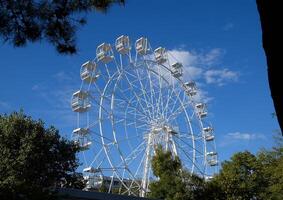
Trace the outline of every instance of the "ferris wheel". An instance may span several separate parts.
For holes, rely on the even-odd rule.
[[[147,38],[141,36],[132,46],[128,36],[122,35],[116,39],[115,44],[103,43],[97,47],[95,58],[82,64],[80,74],[82,81],[80,88],[73,94],[71,104],[73,111],[77,113],[77,122],[72,134],[75,141],[81,148],[81,158],[83,162],[83,172],[87,181],[87,190],[97,190],[102,187],[109,192],[141,196],[145,196],[149,189],[149,183],[156,178],[152,173],[151,162],[156,146],[161,145],[165,151],[171,151],[173,156],[178,156],[184,168],[190,172],[208,179],[214,174],[218,164],[214,138],[213,127],[206,120],[208,114],[206,104],[201,101],[196,84],[193,80],[184,80],[183,74],[184,70],[183,64],[179,62],[165,48],[159,47],[153,50]]]

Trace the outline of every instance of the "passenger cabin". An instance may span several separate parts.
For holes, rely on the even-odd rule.
[[[175,78],[179,78],[181,77],[183,73],[183,68],[182,70],[183,66],[181,63],[177,62],[173,64],[172,65],[172,74]]]
[[[197,113],[199,117],[199,118],[203,118],[207,116],[206,108],[205,104],[201,103],[195,105],[197,112]]]
[[[121,35],[123,36],[118,37],[115,42],[115,47],[117,51],[121,54],[123,54],[123,55],[128,53],[129,52],[131,48],[130,45],[130,41],[128,36]]]
[[[218,161],[215,159],[210,159],[209,161],[208,159],[208,163],[210,166],[214,166],[218,165]]]
[[[101,172],[101,169],[92,167],[86,167],[88,168],[84,168],[83,171],[83,172],[90,173],[96,173]]]
[[[145,55],[149,52],[149,48],[148,39],[143,37],[142,37],[138,39],[135,44],[136,52],[140,55]]]
[[[81,74],[80,72],[81,78],[82,80],[87,83],[92,83],[96,81],[99,76],[100,75],[96,74],[96,70],[97,64],[94,62],[88,61],[84,63],[81,67]]]
[[[215,152],[207,152],[206,155],[206,157],[208,165],[213,166],[219,165],[218,164],[217,157],[217,153]]]
[[[99,175],[95,174],[95,175],[84,176],[84,178],[87,182],[86,185],[86,190],[90,190],[88,191],[99,189],[102,185],[108,189],[110,188],[110,184],[111,185],[111,189],[116,189],[121,187],[122,185],[122,183],[120,179],[116,178],[117,177]],[[123,179],[123,184],[129,186],[133,183],[132,182],[130,179]]]
[[[187,95],[192,96],[196,95],[197,91],[196,90],[196,86],[195,82],[186,82],[185,85],[185,91]]]
[[[74,129],[73,132],[74,135],[83,136],[87,135],[88,133],[89,135],[89,129],[87,128],[76,128],[78,129]]]
[[[209,156],[216,156],[217,154],[217,152],[207,152],[206,155]]]
[[[93,142],[89,141],[84,143],[83,142],[80,146],[82,151],[83,150],[88,150],[90,147],[92,143]]]
[[[214,137],[212,134],[213,128],[211,127],[207,127],[203,128],[203,135],[206,141],[211,141],[215,138]]]
[[[165,61],[166,63],[167,57],[166,53],[165,48],[160,47],[156,49],[155,48],[154,53],[155,59],[158,64],[163,64]]]
[[[74,112],[78,112],[83,113],[81,112],[86,112],[91,106],[88,96],[88,93],[84,91],[80,90],[78,91],[74,93],[73,92],[72,99],[71,103],[72,109]]]
[[[98,46],[96,50],[96,54],[98,61],[100,61],[106,64],[107,63],[109,63],[114,58],[112,50],[111,45],[106,43],[102,43],[102,44]]]

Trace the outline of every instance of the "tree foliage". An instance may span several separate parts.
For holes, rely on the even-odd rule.
[[[59,53],[66,53],[71,54],[76,53],[77,49],[76,44],[76,32],[78,28],[86,23],[86,19],[79,15],[96,10],[106,11],[109,7],[115,3],[124,3],[124,0],[0,0],[0,36],[3,40],[11,43],[16,47],[27,45],[27,42],[34,42],[45,39],[53,45],[54,45]]]
[[[215,178],[221,187],[225,195],[226,199],[233,200],[249,199],[253,199],[258,198],[261,191],[262,185],[262,179],[260,175],[262,172],[262,168],[261,164],[257,160],[256,156],[247,151],[243,152],[237,153],[233,155],[230,161],[225,161],[222,165],[222,169],[219,175]]]
[[[164,152],[161,146],[158,146],[155,150],[155,155],[152,159],[152,164],[153,174],[160,179],[151,183],[149,187],[150,191],[151,191],[149,196],[152,198],[164,199],[169,200],[181,200],[186,199],[186,189],[185,185],[180,176],[181,165],[180,158],[172,156],[171,152]]]
[[[44,199],[44,197],[49,198],[50,189],[57,187],[71,187],[82,188],[84,185],[81,175],[76,173],[75,171],[78,166],[78,161],[75,153],[79,151],[79,147],[61,137],[55,127],[45,128],[43,121],[36,121],[25,115],[21,112],[16,114],[16,112],[9,115],[0,115],[0,199]]]
[[[156,154],[153,158],[152,163],[153,174],[159,178],[159,179],[150,184],[150,192],[149,196],[153,198],[169,200],[173,199],[190,200],[200,199],[205,200],[249,200],[253,199],[262,200],[279,200],[283,199],[283,138],[279,136],[275,138],[277,145],[270,150],[262,150],[256,155],[253,154],[247,151],[235,153],[230,160],[223,162],[220,172],[210,181],[205,181],[201,178],[184,170],[178,157],[173,157],[170,152],[165,152],[160,146],[156,150]]]
[[[278,144],[271,151],[261,150],[256,156],[247,151],[234,154],[230,160],[223,163],[219,174],[209,183],[207,189],[215,196],[211,199],[246,200],[252,199],[273,200],[278,200],[283,199],[283,145],[282,138],[280,135],[276,140]],[[212,187],[217,193],[213,192]]]
[[[275,138],[277,144],[271,151],[263,150],[258,154],[259,161],[261,162],[264,167],[263,170],[263,175],[265,179],[265,186],[261,196],[262,196],[262,199],[271,200],[283,199],[283,140],[282,136],[279,136]]]
[[[178,156],[173,156],[171,152],[163,150],[161,146],[158,146],[155,150],[155,155],[152,159],[152,167],[154,175],[160,179],[151,183],[149,187],[150,190],[149,197],[153,198],[169,200],[188,200],[201,199],[203,196],[205,187],[204,186],[204,180],[197,176],[189,173],[182,169],[182,165],[180,160]]]

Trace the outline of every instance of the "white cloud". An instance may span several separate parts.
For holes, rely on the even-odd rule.
[[[177,61],[183,63],[183,65],[188,66],[194,65],[196,62],[198,58],[197,56],[192,53],[191,52],[179,49],[168,50],[169,58],[169,62],[172,63],[176,62]]]
[[[257,133],[244,133],[238,132],[234,132],[232,133],[228,133],[225,137],[227,138],[225,139],[236,140],[254,140],[265,139],[265,136],[263,134]]]
[[[224,85],[227,82],[232,81],[234,82],[238,80],[239,74],[236,72],[229,70],[227,68],[225,69],[218,70],[211,69],[213,70],[209,70],[205,72],[204,71],[204,76],[206,83],[211,84],[216,84],[220,86]]]
[[[223,49],[217,48],[213,48],[215,49],[212,49],[206,53],[203,54],[199,54],[198,57],[198,61],[200,65],[204,65],[204,67],[207,67],[205,68],[212,66],[216,64],[218,64],[219,61],[222,56],[223,56],[225,52]]]
[[[226,23],[222,28],[223,31],[229,31],[233,29],[234,28],[234,24],[230,22],[228,23]]]
[[[0,101],[0,111],[10,109],[11,107],[8,103],[4,101]]]
[[[74,75],[75,74],[68,73],[64,71],[61,71],[53,75],[53,79],[54,78],[58,81],[71,81]]]
[[[184,67],[183,71],[183,75],[184,81],[191,80],[199,81],[203,81],[209,84],[214,84],[220,86],[224,85],[228,82],[234,82],[238,80],[239,75],[237,72],[230,70],[226,68],[222,69],[216,68],[215,65],[219,65],[221,58],[226,52],[222,49],[218,48],[214,48],[209,51],[199,53],[195,51],[188,51],[180,49],[174,49],[168,51],[169,59],[169,63],[173,63],[177,61],[182,63]]]

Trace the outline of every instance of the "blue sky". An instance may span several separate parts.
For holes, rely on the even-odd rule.
[[[207,101],[209,112],[209,118],[215,130],[217,149],[221,161],[227,159],[237,151],[248,150],[254,152],[263,147],[268,148],[273,145],[272,136],[279,127],[276,120],[272,116],[274,110],[268,86],[265,56],[261,44],[261,30],[255,0],[219,0],[215,1],[203,0],[184,0],[176,1],[157,0],[153,1],[127,0],[125,7],[113,6],[107,14],[97,13],[87,15],[88,24],[80,29],[77,36],[79,51],[77,55],[71,56],[58,55],[54,48],[44,41],[34,44],[29,44],[24,48],[14,48],[7,44],[0,45],[0,87],[1,91],[0,100],[0,113],[6,113],[23,108],[26,113],[37,119],[43,119],[47,125],[53,125],[58,128],[63,136],[71,138],[71,132],[75,126],[76,115],[71,111],[70,104],[71,94],[80,87],[81,81],[79,75],[80,65],[87,60],[94,58],[97,45],[105,41],[113,43],[118,36],[123,34],[128,35],[133,41],[142,36],[148,37],[152,46],[156,48],[160,45],[165,47],[187,66],[187,75],[195,79],[200,85],[203,97]]]

